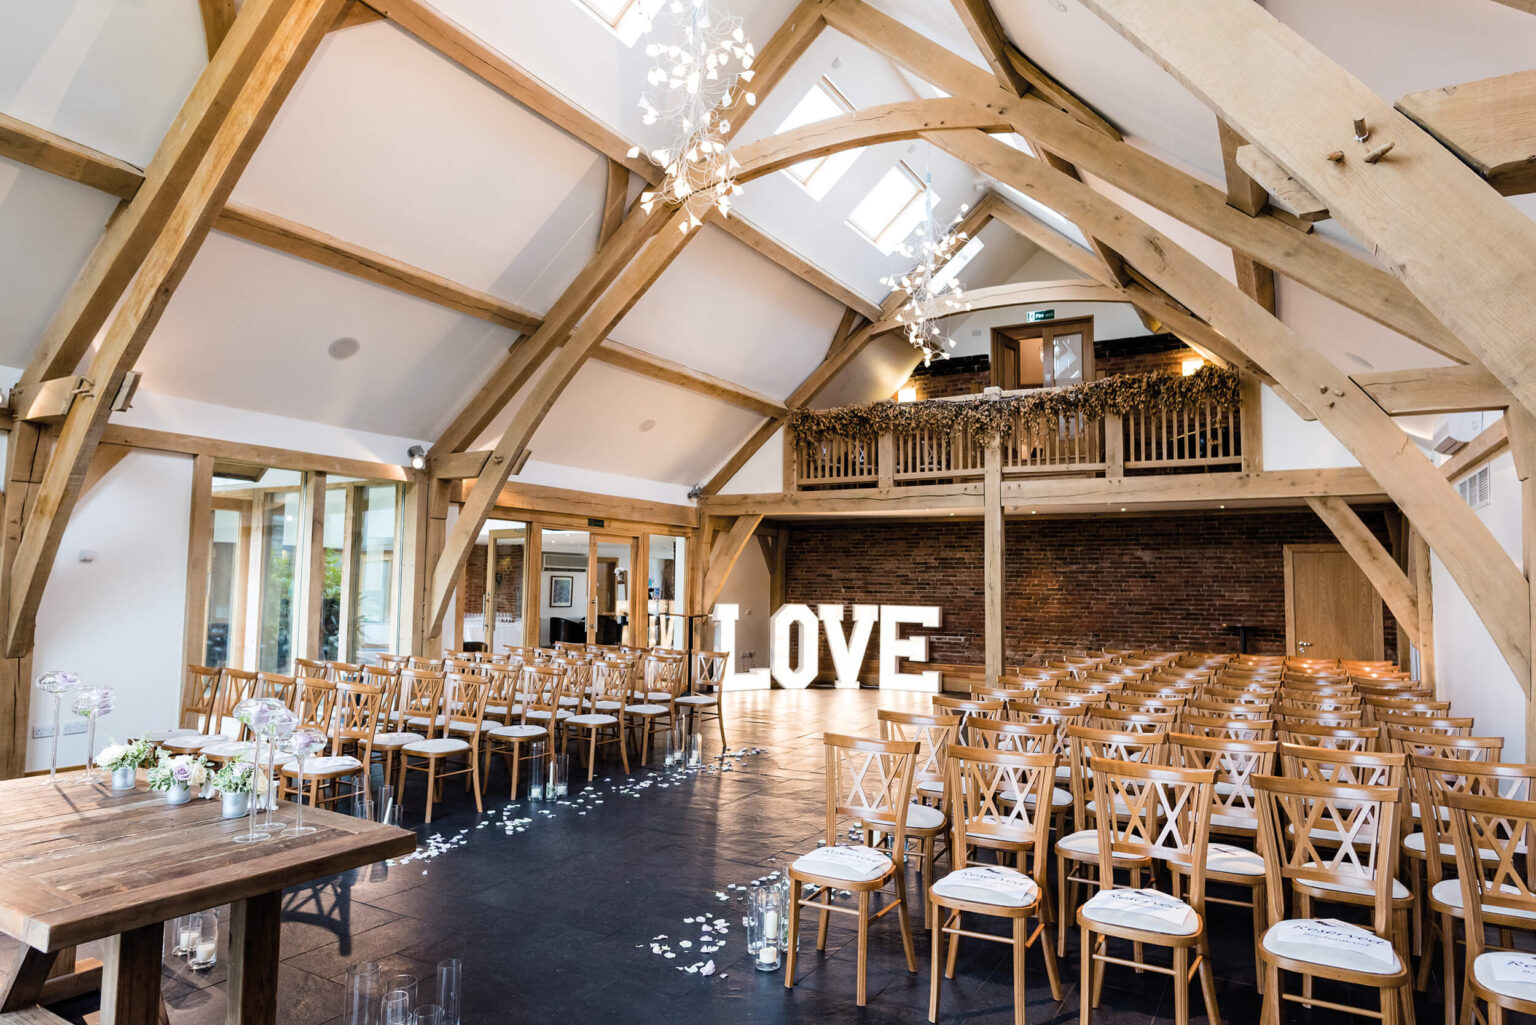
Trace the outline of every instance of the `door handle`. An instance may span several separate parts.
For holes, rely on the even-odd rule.
[[[1298,647],[1301,648],[1312,646],[1312,642],[1302,641],[1298,641]]]

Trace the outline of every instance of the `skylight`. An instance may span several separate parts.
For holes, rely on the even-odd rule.
[[[777,134],[854,111],[851,103],[827,78],[821,77],[778,126]],[[802,186],[817,200],[821,200],[857,159],[861,149],[850,149],[799,163],[785,169],[783,173]]]
[[[578,4],[591,13],[608,28],[615,33],[626,46],[632,46],[648,29],[650,16],[654,14],[661,0],[577,0]]]
[[[937,270],[933,276],[931,287],[937,291],[947,286],[981,251],[985,245],[978,236],[972,236],[965,243],[945,265]]]
[[[850,214],[847,223],[888,256],[906,239],[922,220],[924,215],[924,182],[905,162],[898,162],[871,190]]]

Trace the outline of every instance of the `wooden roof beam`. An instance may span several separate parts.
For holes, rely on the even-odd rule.
[[[99,343],[87,376],[96,389],[75,399],[42,474],[24,482],[12,471],[6,497],[8,529],[24,521],[11,565],[7,645],[14,657],[31,650],[37,612],[62,536],[119,391],[244,166],[341,5],[341,0],[248,0],[222,45],[200,78],[146,173],[145,185],[108,230],[79,280],[100,300],[100,267],[121,267],[134,254],[132,284],[116,290],[122,297]],[[72,323],[59,324],[29,366],[23,380],[31,387],[53,375],[38,373],[73,351],[57,342],[77,337],[83,325],[97,319],[77,309],[77,291],[72,291],[60,313],[65,317],[78,313]],[[22,483],[29,501],[12,506],[13,486]],[[35,454],[36,438],[22,442]],[[131,220],[133,231],[115,230]]]
[[[1329,360],[1197,257],[1105,196],[978,131],[933,133],[931,140],[979,171],[1035,196],[1111,244],[1136,268],[1236,345],[1253,364],[1264,369],[1314,413],[1319,421],[1355,456],[1422,533],[1463,590],[1518,679],[1528,682],[1531,661],[1530,600],[1525,578],[1480,519],[1448,485],[1443,476],[1366,393]]]
[[[1099,178],[1230,247],[1243,252],[1316,291],[1459,362],[1470,361],[1466,347],[1395,277],[1317,236],[1305,234],[1268,212],[1252,218],[1228,206],[1224,193],[1134,147],[1108,137],[1034,97],[1012,98],[1002,91],[988,73],[861,0],[828,0],[826,15],[829,24],[954,96],[964,96],[985,103],[996,103],[1018,133]]]
[[[1410,94],[1399,99],[1394,106],[1437,139],[1503,195],[1510,196],[1536,192],[1536,69]]]
[[[1005,31],[988,0],[952,0],[952,5],[975,45],[989,64],[1001,87],[1020,96],[1030,88],[1030,83],[1009,59],[1010,44]]]
[[[1394,272],[1476,359],[1498,377],[1527,411],[1536,410],[1536,296],[1528,285],[1536,278],[1536,225],[1485,184],[1453,154],[1288,26],[1248,0],[1168,0],[1153,7],[1130,0],[1084,0],[1087,6],[1181,81],[1328,206],[1333,217]],[[1285,97],[1286,118],[1273,117],[1274,96]],[[1367,137],[1358,142],[1356,124],[1363,123]]]
[[[1445,367],[1351,374],[1351,378],[1371,396],[1384,411],[1393,416],[1450,413],[1455,412],[1506,409],[1514,399],[1492,374],[1479,366]]]
[[[143,180],[143,171],[124,161],[0,113],[0,156],[99,189],[124,200],[132,200]]]
[[[1416,648],[1420,646],[1419,615],[1417,589],[1391,555],[1344,498],[1333,496],[1307,497],[1307,504],[1331,531],[1388,606],[1394,618]]]

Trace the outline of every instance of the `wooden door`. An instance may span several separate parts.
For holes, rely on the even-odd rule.
[[[1284,549],[1285,577],[1286,653],[1302,657],[1378,660],[1383,657],[1383,607],[1380,597],[1351,557],[1339,545],[1287,545]]]

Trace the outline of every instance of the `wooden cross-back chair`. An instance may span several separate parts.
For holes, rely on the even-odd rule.
[[[297,712],[300,727],[319,729],[328,733],[331,726],[337,698],[337,684],[330,680],[302,676],[298,681]]]
[[[1098,804],[1093,793],[1091,759],[1154,763],[1162,760],[1167,746],[1167,732],[1153,733],[1121,732],[1074,724],[1067,729],[1070,790],[1073,800],[1073,832],[1059,837],[1056,844],[1058,920],[1064,926],[1058,938],[1058,956],[1065,956],[1065,926],[1076,903],[1078,886],[1098,884],[1099,836],[1096,826]],[[1141,872],[1152,867],[1150,858],[1116,854],[1116,865],[1130,873],[1133,886],[1139,884]]]
[[[443,694],[444,724],[443,735],[408,743],[400,749],[401,760],[397,799],[403,803],[409,771],[426,773],[426,804],[425,821],[430,823],[442,780],[462,774],[474,794],[477,811],[483,811],[480,765],[480,750],[484,712],[490,689],[489,679],[474,674],[445,674]],[[462,757],[464,764],[459,768],[451,768],[452,760]]]
[[[223,741],[229,738],[218,737],[217,721],[221,710],[220,693],[222,670],[218,668],[193,665],[188,664],[185,668],[175,728],[145,732],[145,737],[155,742],[163,749],[178,754],[199,751],[205,744]]]
[[[1366,717],[1367,724],[1379,724],[1388,716],[1410,716],[1422,718],[1449,718],[1452,704],[1447,700],[1428,700],[1415,696],[1410,697],[1368,697],[1364,699],[1362,707]]]
[[[1536,799],[1536,764],[1506,763],[1467,755],[1489,753],[1487,748],[1472,748],[1458,742],[1488,738],[1441,737],[1443,749],[1410,752],[1412,790],[1417,806],[1418,831],[1404,839],[1404,850],[1415,860],[1413,868],[1424,872],[1422,883],[1416,870],[1413,879],[1421,913],[1417,917],[1426,938],[1419,966],[1418,989],[1425,989],[1436,943],[1440,948],[1440,963],[1447,1021],[1453,1025],[1457,979],[1455,963],[1456,921],[1462,921],[1470,935],[1462,885],[1450,873],[1460,876],[1468,872],[1453,839],[1451,797],[1468,794],[1530,802]],[[1507,945],[1510,931],[1536,932],[1536,920],[1496,910],[1483,917],[1500,929]],[[1498,856],[1495,847],[1478,847],[1479,856],[1485,860]],[[1429,857],[1427,851],[1438,851],[1438,857]]]
[[[1064,735],[1054,721],[1019,721],[975,719],[968,724],[967,737],[971,746],[981,749],[1053,755],[1053,765],[1061,767],[1066,749]],[[1066,818],[1072,807],[1072,798],[1069,788],[1059,785],[1062,781],[1053,770],[1052,785],[1049,789],[1048,821],[1058,835],[1064,835]],[[1024,797],[1026,801],[1035,801],[1035,795],[1027,790]]]
[[[1095,728],[1124,732],[1147,733],[1167,733],[1172,729],[1178,717],[1177,710],[1159,711],[1138,711],[1110,706],[1088,710],[1086,724]]]
[[[1101,691],[1095,692],[1058,689],[1036,691],[1031,700],[1033,704],[1054,706],[1064,708],[1086,708],[1105,705],[1109,694]]]
[[[918,842],[924,921],[929,921],[926,889],[934,880],[938,841],[948,827],[945,760],[950,747],[960,735],[965,718],[958,715],[929,714],[880,709],[877,718],[882,739],[917,743],[917,752],[913,760],[914,797],[921,802],[921,810],[913,809],[907,814],[906,833],[909,840]]]
[[[896,909],[909,971],[916,973],[917,967],[906,900],[904,857],[907,822],[917,750],[917,742],[853,737],[829,733],[824,736],[826,767],[826,845],[798,858],[790,867],[791,900],[785,987],[793,987],[801,910],[808,906],[819,913],[817,950],[825,950],[830,914],[854,914],[857,924],[856,988],[859,1007],[867,1003],[868,932],[870,924]],[[841,822],[851,820],[868,834],[872,831],[887,832],[894,856],[865,845],[839,845]],[[831,902],[835,890],[849,890],[855,892],[857,908],[838,907]],[[878,910],[871,910],[871,897],[889,884],[892,888],[892,899]]]
[[[631,728],[639,734],[636,746],[642,766],[647,763],[653,735],[657,727],[664,724],[670,728],[676,721],[671,700],[677,696],[671,687],[681,680],[682,660],[668,656],[649,654],[640,659],[630,677],[630,698],[624,709]]]
[[[676,697],[672,706],[688,718],[690,734],[712,718],[717,723],[722,751],[728,750],[722,707],[723,685],[729,653],[717,651],[699,651],[693,653],[691,680],[688,684],[688,690]]]
[[[1248,740],[1273,740],[1275,729],[1273,720],[1255,720],[1217,715],[1193,714],[1187,712],[1177,722],[1176,731],[1191,735]]]
[[[1394,786],[1367,786],[1261,775],[1253,780],[1260,807],[1259,849],[1267,868],[1268,923],[1259,947],[1264,969],[1263,1022],[1278,1023],[1286,1000],[1378,1017],[1387,1025],[1413,1020],[1411,980],[1403,934],[1402,910],[1395,905],[1397,845],[1389,839],[1396,836],[1401,788]],[[1370,928],[1311,918],[1312,899],[1321,893],[1332,900],[1348,892],[1361,896],[1372,917]],[[1379,992],[1379,1011],[1313,998],[1312,979],[1322,978],[1375,990]],[[1281,971],[1302,975],[1302,995],[1284,992]],[[1292,891],[1297,918],[1285,919],[1286,890]],[[1320,845],[1315,838],[1320,832],[1344,838],[1340,843]]]
[[[304,780],[311,803],[317,805],[334,805],[347,796],[360,791],[365,798],[371,799],[371,772],[373,744],[381,717],[384,687],[355,681],[343,680],[333,683],[328,754],[305,759],[303,767]],[[298,789],[298,764],[296,760],[283,763],[280,769],[284,791],[302,799]],[[341,781],[361,776],[350,791],[343,792]]]
[[[1205,886],[1210,800],[1215,774],[1209,769],[1180,768],[1096,757],[1090,763],[1096,806],[1118,812],[1095,816],[1098,839],[1098,892],[1076,911],[1081,934],[1080,1021],[1087,1022],[1099,1001],[1108,962],[1173,976],[1175,1025],[1189,1025],[1189,984],[1192,971],[1198,973],[1208,1021],[1220,1021],[1205,925]],[[1177,869],[1186,885],[1181,899],[1177,892],[1149,907],[1145,894],[1140,904],[1125,904],[1125,895],[1115,896],[1114,872],[1124,859],[1157,860]],[[1140,950],[1145,943],[1171,948],[1172,968],[1146,962]],[[1107,954],[1107,941],[1112,937],[1133,943],[1133,956],[1130,961]]]
[[[605,660],[592,663],[587,677],[591,682],[592,692],[588,701],[588,711],[573,715],[563,720],[562,752],[571,732],[584,735],[586,740],[585,758],[589,782],[594,778],[596,754],[600,744],[612,744],[618,747],[625,773],[629,771],[624,714],[625,699],[629,692],[630,662]]]
[[[1478,1020],[1478,1003],[1486,1004],[1488,1025],[1502,1025],[1506,1011],[1536,1015],[1536,954],[1488,948],[1486,927],[1516,921],[1528,928],[1536,919],[1536,805],[1530,800],[1479,793],[1460,792],[1445,795],[1454,847],[1462,870],[1458,881],[1466,924],[1465,986],[1461,1006],[1461,1020],[1472,1025]],[[1447,1002],[1451,1002],[1454,988],[1447,988]]]
[[[362,664],[349,663],[333,660],[325,662],[326,678],[334,682],[359,682],[363,680],[365,668]]]
[[[1054,938],[1050,932],[1047,875],[1048,818],[1038,810],[1047,807],[1047,794],[1054,785],[1055,755],[1046,752],[1012,751],[998,748],[952,746],[946,759],[947,787],[952,794],[951,872],[928,887],[928,900],[934,912],[931,946],[930,1021],[937,1021],[941,988],[940,949],[948,936],[948,953],[942,977],[954,978],[960,936],[976,937],[1012,946],[1015,1025],[1025,1025],[1025,952],[1038,941],[1043,951],[1053,999],[1062,999]],[[1007,919],[1012,927],[1006,936],[964,930],[964,914],[978,914]],[[1010,733],[1026,724],[988,723],[975,733],[1023,737],[1029,734]],[[971,847],[996,851],[997,865],[970,865]],[[1010,853],[1016,862],[1010,869],[1003,862]],[[1031,918],[1038,920],[1033,931],[1029,927]]]
[[[486,762],[499,753],[506,762],[511,780],[509,799],[516,799],[522,761],[538,757],[548,758],[554,751],[558,724],[571,714],[559,705],[566,678],[560,667],[526,662],[518,669],[513,689],[517,704],[510,706],[511,723],[486,730]]]
[[[215,764],[220,766],[234,759],[254,759],[255,744],[246,725],[234,717],[235,710],[242,702],[262,695],[259,674],[225,667],[221,671],[219,687],[218,710],[214,718],[216,725],[210,732],[218,735],[203,743],[198,752]]]
[[[1309,723],[1288,723],[1277,726],[1277,738],[1280,743],[1293,746],[1312,747],[1334,750],[1361,751],[1373,751],[1377,749],[1381,727],[1356,727],[1321,725]]]
[[[403,662],[403,658],[388,671],[378,667],[366,675],[365,682],[375,686],[383,685],[383,695],[377,720],[378,727],[370,745],[368,773],[375,762],[381,765],[383,782],[390,783],[395,779],[395,757],[406,744],[436,736],[441,705],[443,682],[442,674],[423,670],[399,667]],[[414,727],[412,720],[422,725]]]
[[[325,662],[299,658],[295,658],[293,675],[298,678],[318,678],[323,679],[328,677],[329,673]]]
[[[1249,890],[1248,900],[1206,895],[1206,902],[1248,908],[1252,923],[1256,970],[1262,967],[1257,961],[1265,894],[1266,875],[1262,858],[1251,848],[1257,840],[1258,812],[1252,782],[1255,776],[1273,774],[1278,743],[1268,739],[1236,739],[1176,733],[1170,735],[1171,762],[1184,768],[1209,769],[1215,776],[1210,792],[1210,842],[1207,848],[1207,880]],[[1229,839],[1241,840],[1241,844],[1223,842]],[[1256,976],[1262,980],[1262,970]]]

